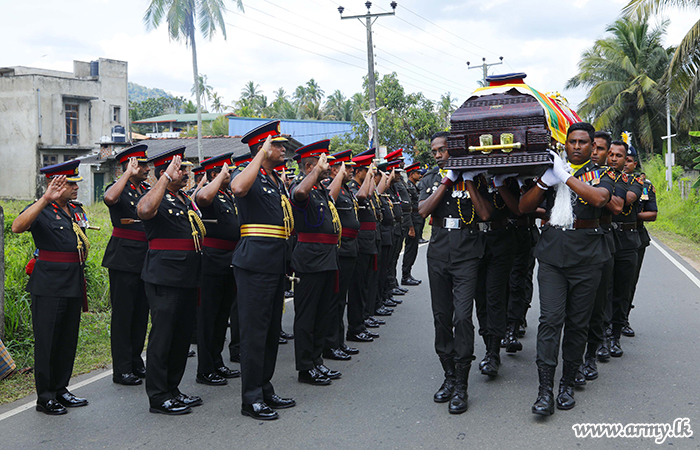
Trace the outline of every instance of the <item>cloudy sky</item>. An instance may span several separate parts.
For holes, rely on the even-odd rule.
[[[448,91],[462,102],[472,92],[482,75],[481,69],[468,70],[466,63],[497,62],[502,55],[504,64],[491,67],[490,73],[527,72],[529,84],[542,91],[561,91],[574,107],[585,96],[583,91],[564,91],[565,81],[575,74],[581,52],[605,35],[605,28],[616,19],[627,0],[429,0],[399,0],[395,17],[380,17],[373,27],[377,71],[382,75],[395,71],[408,91],[420,91],[433,100]],[[362,77],[367,71],[365,26],[357,20],[341,20],[336,7],[343,5],[346,16],[366,13],[363,0],[244,0],[245,14],[238,11],[231,0],[227,15],[227,40],[218,32],[210,42],[200,38],[197,43],[199,70],[228,105],[239,98],[242,86],[252,79],[271,100],[274,90],[283,86],[288,93],[313,77],[328,95],[339,88],[347,97],[360,90]],[[165,27],[147,32],[142,19],[149,0],[32,0],[28,1],[0,0],[3,22],[3,49],[0,53],[0,67],[17,65],[71,71],[73,59],[88,61],[101,57],[129,61],[129,81],[189,97],[193,79],[191,52],[184,44],[169,41]],[[670,19],[666,45],[676,45],[697,18],[681,11],[668,11],[665,16]],[[371,12],[390,11],[390,0],[375,1]]]

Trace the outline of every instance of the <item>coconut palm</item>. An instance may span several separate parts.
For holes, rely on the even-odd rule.
[[[675,51],[670,61],[667,72],[663,80],[665,86],[671,90],[671,96],[676,98],[674,112],[676,123],[687,129],[692,121],[694,115],[697,95],[700,90],[700,74],[697,70],[700,66],[700,19],[688,31]],[[700,0],[633,0],[622,10],[626,15],[658,13],[669,8],[679,8],[692,10],[700,12]]]
[[[260,85],[255,83],[254,81],[248,81],[245,85],[241,92],[240,100],[245,102],[246,104],[251,105],[255,104],[255,103],[262,94],[262,92],[260,89]]]
[[[204,103],[204,110],[207,110],[206,100],[211,99],[213,90],[212,86],[208,84],[206,75],[202,75],[198,76],[199,86],[193,85],[191,89],[192,96],[196,96],[198,91],[201,99]]]
[[[451,114],[455,111],[456,107],[455,104],[457,99],[452,97],[449,92],[441,96],[440,100],[438,103],[438,112],[443,123],[446,129],[449,127]]]
[[[218,28],[226,40],[226,31],[223,13],[226,9],[224,0],[151,0],[143,19],[147,30],[155,29],[165,21],[167,25],[169,38],[178,41],[184,41],[185,45],[192,48],[193,78],[196,89],[195,95],[197,103],[198,153],[199,160],[202,161],[201,132],[202,128],[201,115],[200,95],[198,79],[199,73],[197,63],[196,41],[195,36],[197,26],[205,39],[211,39]],[[235,0],[238,9],[243,11],[242,0]]]
[[[219,94],[215,92],[214,91],[211,95],[210,100],[211,100],[212,110],[218,113],[223,113],[227,108],[223,101],[223,97],[219,96]]]
[[[352,103],[348,100],[345,97],[340,90],[335,90],[328,98],[324,106],[324,114],[328,119],[332,120],[347,121],[351,120],[352,112]]]
[[[593,46],[584,52],[579,62],[579,73],[567,82],[566,88],[585,87],[589,88],[587,96],[579,106],[579,113],[585,117],[589,117],[597,129],[609,130],[618,137],[624,128],[631,131],[643,148],[652,149],[655,143],[659,144],[663,129],[661,121],[665,111],[665,105],[660,95],[661,89],[659,82],[668,67],[669,52],[663,48],[662,43],[668,24],[667,20],[651,30],[646,17],[631,20],[620,19],[606,29],[612,36],[597,40]]]

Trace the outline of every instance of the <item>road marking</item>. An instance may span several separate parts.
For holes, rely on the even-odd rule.
[[[700,289],[700,280],[691,272],[679,262],[670,254],[658,244],[653,240],[651,242],[657,250],[658,250],[670,261],[684,274]]]

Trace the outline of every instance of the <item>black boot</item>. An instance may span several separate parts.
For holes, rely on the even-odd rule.
[[[620,338],[621,334],[622,324],[614,324],[612,330],[612,335],[610,338],[610,355],[613,357],[620,357],[624,354],[620,344]]]
[[[489,335],[482,335],[482,339],[487,349],[485,356],[479,364],[479,370],[481,370],[487,362],[488,360],[488,349],[490,345],[489,342]]]
[[[517,351],[521,351],[523,347],[521,341],[520,343],[517,337],[517,333],[518,325],[514,322],[512,322],[507,325],[506,331],[505,344],[505,351],[508,353],[516,353]]]
[[[584,373],[584,368],[583,364],[578,367],[574,380],[574,386],[579,387],[585,386],[586,384],[586,379]]]
[[[443,403],[449,401],[452,397],[455,386],[455,364],[453,358],[441,358],[441,364],[444,370],[445,379],[439,390],[434,395],[434,401],[438,403]]]
[[[577,372],[580,366],[572,362],[564,361],[563,366],[562,376],[559,387],[559,394],[556,401],[558,409],[565,410],[570,410],[575,406],[574,391],[574,381]]]
[[[484,364],[481,369],[482,374],[487,375],[493,377],[497,376],[500,365],[500,339],[494,336],[489,336],[486,356],[484,360]]]
[[[556,367],[549,366],[542,363],[538,363],[538,368],[539,386],[538,397],[532,407],[532,413],[537,415],[548,416],[552,415],[554,412],[554,401],[553,390],[554,378]]]
[[[584,360],[583,374],[587,380],[594,380],[598,378],[598,371],[596,361],[597,354],[596,353],[596,348],[588,344],[587,352],[586,352]]]
[[[609,338],[610,337],[606,336],[604,338],[604,342],[598,346],[597,353],[597,360],[604,363],[609,361],[610,357]]]
[[[449,402],[449,407],[448,409],[450,414],[461,414],[468,410],[468,394],[467,396],[468,379],[471,363],[457,363],[455,366],[455,378],[456,380],[453,395]]]

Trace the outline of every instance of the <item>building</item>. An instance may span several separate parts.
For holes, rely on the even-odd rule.
[[[125,147],[129,130],[128,115],[127,62],[101,58],[91,62],[73,61],[73,73],[20,66],[0,68],[0,161],[12,161],[12,176],[0,176],[0,198],[29,200],[42,194],[46,182],[37,170],[44,166],[87,156],[108,147],[113,152]],[[91,181],[97,172],[93,173],[93,166],[82,165],[82,176]],[[87,191],[82,188],[80,200],[90,204]]]
[[[352,122],[338,121],[294,120],[288,119],[281,119],[281,132],[290,136],[305,145],[325,139],[329,139],[335,136],[353,132],[353,126]],[[268,122],[273,119],[267,118],[252,118],[240,117],[229,115],[229,136],[242,135],[258,126]]]
[[[187,114],[167,114],[131,122],[135,124],[152,125],[152,132],[146,135],[151,138],[178,138],[181,131],[189,131],[197,125],[197,113],[191,113]],[[202,113],[201,118],[202,122],[210,122],[215,120],[220,117],[229,114],[217,113]],[[160,132],[165,129],[171,130],[168,132]]]

